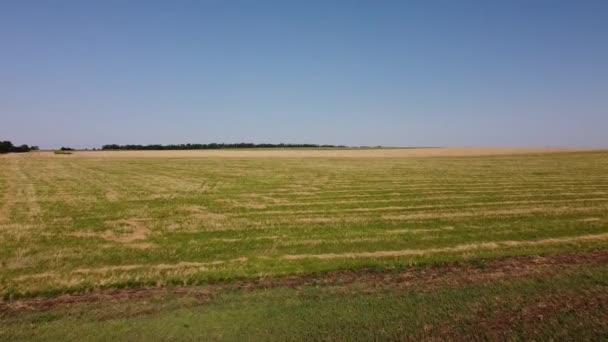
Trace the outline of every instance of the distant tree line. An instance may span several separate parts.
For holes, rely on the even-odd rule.
[[[31,147],[25,144],[17,146],[13,145],[14,144],[10,141],[0,141],[0,153],[17,153],[28,152],[32,150],[39,150],[38,146],[31,146]]]
[[[230,144],[222,143],[210,143],[208,144],[177,144],[163,145],[159,144],[143,145],[126,145],[110,144],[102,146],[102,150],[187,150],[210,149],[220,149],[243,148],[322,148],[347,147],[343,145],[329,145],[307,144],[269,144],[265,143],[261,144],[247,143],[234,143]]]

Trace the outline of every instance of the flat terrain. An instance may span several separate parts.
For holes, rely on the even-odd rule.
[[[78,152],[68,156],[42,152],[0,157],[0,296],[0,339],[75,339],[88,334],[90,339],[252,339],[401,339],[530,336],[597,339],[608,336],[608,152],[559,149],[427,149],[374,149]]]
[[[585,149],[565,148],[498,148],[494,147],[458,148],[428,147],[430,148],[321,148],[317,149],[311,148],[299,148],[291,149],[269,148],[190,150],[166,150],[156,151],[134,150],[110,151],[74,151],[72,157],[88,158],[186,158],[209,157],[234,158],[356,158],[392,158],[415,157],[462,156],[504,155],[540,153],[585,151]],[[48,151],[31,152],[26,156],[35,158],[46,157],[58,157],[52,152]],[[12,154],[7,157],[25,157],[22,155]]]

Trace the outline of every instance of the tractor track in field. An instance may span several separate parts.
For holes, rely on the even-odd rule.
[[[278,277],[272,277],[211,283],[202,285],[124,288],[120,289],[104,289],[78,294],[66,294],[53,297],[39,297],[0,301],[0,316],[8,316],[31,311],[42,311],[73,304],[121,301],[126,300],[159,298],[163,296],[190,296],[202,303],[221,293],[231,291],[247,291],[281,287],[298,288],[306,286],[323,286],[334,287],[336,291],[348,291],[354,287],[363,288],[364,292],[371,293],[397,289],[412,289],[428,291],[444,287],[455,287],[528,277],[550,276],[555,274],[572,272],[583,266],[608,266],[608,250],[597,250],[593,251],[561,253],[557,254],[508,257],[493,259],[483,259],[451,263],[433,264],[414,267],[382,270],[372,269],[330,271],[330,272]]]

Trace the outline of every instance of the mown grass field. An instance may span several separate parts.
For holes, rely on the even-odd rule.
[[[122,157],[95,153],[54,156],[46,154],[0,157],[0,293],[6,303],[41,296],[53,297],[66,293],[82,293],[107,289],[239,283],[255,279],[347,270],[371,269],[394,272],[440,263],[465,262],[482,267],[487,260],[518,255],[547,255],[608,249],[608,151],[484,155],[380,156],[335,155],[324,157],[255,156],[251,155],[196,157]],[[0,331],[15,339],[24,326],[41,325],[40,336],[57,337],[62,325],[107,332],[105,338],[112,339],[123,324],[158,326],[177,324],[180,331],[168,329],[166,339],[193,331],[183,328],[200,326],[198,338],[277,337],[296,339],[349,336],[362,339],[428,335],[451,336],[452,331],[425,327],[422,317],[409,330],[402,324],[426,306],[434,308],[430,315],[443,315],[463,307],[493,312],[489,298],[503,293],[507,311],[544,292],[576,293],[578,289],[606,297],[606,263],[600,263],[563,275],[501,280],[500,284],[470,284],[420,293],[410,289],[391,289],[366,295],[365,284],[348,290],[306,285],[296,290],[289,287],[223,293],[204,306],[185,305],[190,297],[157,299],[158,310],[98,323],[99,311],[77,308],[91,313],[75,319],[59,309],[45,322],[47,313],[5,314],[2,319],[10,327]],[[127,302],[104,307],[106,316],[128,304],[138,308],[149,304]],[[278,317],[293,314],[295,336],[289,332]],[[579,316],[564,313],[551,324],[581,320]],[[606,333],[603,319],[590,331],[594,338]],[[245,323],[232,336],[224,330],[236,321]],[[606,305],[585,313],[606,318]],[[363,323],[368,324],[361,334],[347,335]],[[153,336],[129,330],[131,339]],[[449,315],[429,319],[452,320]],[[259,315],[270,318],[264,326]],[[577,333],[573,326],[565,335]],[[331,321],[344,314],[344,321]],[[96,324],[82,323],[88,318]]]

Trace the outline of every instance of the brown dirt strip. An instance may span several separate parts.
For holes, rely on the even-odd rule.
[[[222,292],[238,290],[246,291],[258,289],[282,287],[298,288],[304,286],[331,286],[346,290],[353,286],[360,286],[370,293],[386,290],[415,288],[426,291],[442,287],[452,287],[533,276],[547,276],[557,273],[573,271],[583,266],[608,266],[608,250],[597,250],[595,251],[565,253],[540,256],[536,255],[431,265],[415,268],[380,270],[367,269],[352,271],[346,270],[312,274],[280,277],[267,277],[255,279],[213,283],[205,285],[166,287],[146,287],[99,290],[88,293],[62,295],[55,297],[41,297],[8,301],[0,301],[0,315],[10,315],[25,311],[47,310],[72,304],[104,302],[154,298],[170,295],[177,296],[192,296],[203,302]]]

